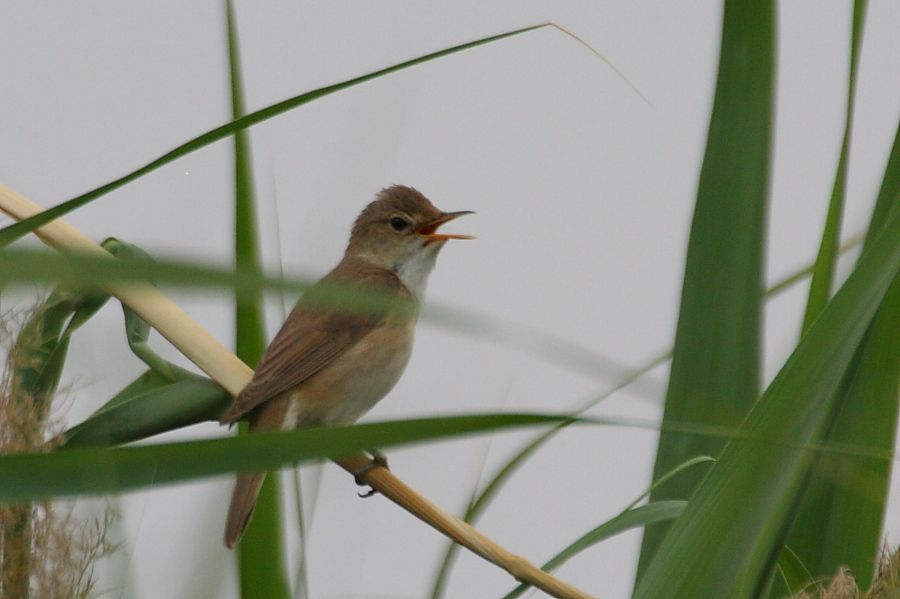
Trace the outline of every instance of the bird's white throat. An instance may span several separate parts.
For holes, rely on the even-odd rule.
[[[429,244],[411,253],[405,260],[394,265],[394,270],[404,285],[419,301],[423,300],[428,277],[435,265],[436,259],[443,242]]]

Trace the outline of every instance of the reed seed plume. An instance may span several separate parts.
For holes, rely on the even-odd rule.
[[[72,506],[49,501],[0,505],[0,598],[28,597],[32,599],[87,599],[95,596],[94,563],[115,551],[108,532],[115,518],[114,512],[108,507],[98,516],[85,519],[76,516]],[[48,393],[28,393],[28,377],[44,371],[47,356],[43,352],[42,304],[28,311],[0,313],[0,354],[5,356],[0,385],[0,454],[51,450],[61,428],[51,415],[54,401],[61,395],[54,389]]]
[[[892,551],[886,544],[882,550],[879,566],[874,580],[867,591],[861,591],[852,571],[845,567],[840,567],[834,577],[819,584],[794,595],[789,599],[897,599],[900,595],[900,547]]]

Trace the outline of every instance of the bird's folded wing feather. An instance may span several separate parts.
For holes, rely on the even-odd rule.
[[[384,320],[393,308],[389,302],[379,303],[378,307],[366,308],[364,312],[342,310],[326,307],[318,297],[320,290],[344,284],[335,270],[304,295],[275,337],[262,357],[251,381],[239,394],[230,408],[221,418],[221,423],[233,423],[262,403],[296,387],[326,366],[338,356],[363,338]],[[405,288],[392,272],[380,269],[370,269],[357,274],[354,285],[386,294],[386,299],[403,299]]]

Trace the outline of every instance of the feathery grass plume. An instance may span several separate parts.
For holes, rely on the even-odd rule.
[[[100,516],[86,520],[76,518],[71,507],[63,508],[49,501],[0,506],[0,597],[22,599],[86,599],[91,596],[94,585],[93,568],[95,561],[115,550],[106,535],[115,516],[108,508]],[[44,329],[45,316],[54,306],[44,301],[38,307],[23,313],[0,313],[0,347],[6,356],[0,383],[0,454],[53,449],[53,439],[62,428],[51,416],[58,378],[47,365],[54,361],[61,371],[61,359],[48,342],[48,331]],[[35,381],[49,381],[49,385],[34,385]]]
[[[29,336],[21,335],[15,346],[10,342],[13,330],[20,328],[25,332],[26,327],[16,326],[18,320],[15,314],[7,313],[0,317],[0,341],[8,354],[0,383],[0,452],[21,452],[41,443],[38,433],[40,419],[35,409],[35,402],[20,392],[14,374],[18,366],[28,368],[31,364],[23,364],[24,356],[30,353],[19,345]],[[0,505],[0,591],[3,597],[28,597],[29,577],[31,558],[32,535],[31,504]]]
[[[900,545],[892,552],[886,544],[882,550],[881,557],[877,573],[869,592],[865,595],[865,599],[894,599],[900,596]]]
[[[819,585],[816,590],[805,590],[792,596],[791,599],[897,599],[900,595],[900,546],[893,553],[886,545],[882,551],[879,565],[875,579],[867,592],[861,592],[853,574],[848,568],[841,567],[832,579],[827,582],[827,589]]]
[[[840,567],[828,587],[822,595],[822,599],[860,599],[860,592],[853,574],[848,568]]]

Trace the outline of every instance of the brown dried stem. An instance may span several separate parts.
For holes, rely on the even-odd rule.
[[[236,395],[252,376],[252,370],[215,339],[168,298],[149,284],[116,284],[108,285],[107,290],[137,313],[202,370],[231,394]],[[411,488],[384,467],[374,467],[361,477],[362,481],[398,505],[456,542],[488,561],[504,569],[521,582],[529,584],[559,598],[587,599],[589,595],[539,569],[527,560],[508,551],[483,535],[471,526],[435,505]],[[34,231],[43,241],[54,248],[80,252],[108,259],[114,259],[96,243],[62,220],[56,220]],[[41,212],[41,207],[0,184],[0,210],[19,220]],[[371,459],[362,454],[336,461],[340,466],[351,473],[359,471]]]

